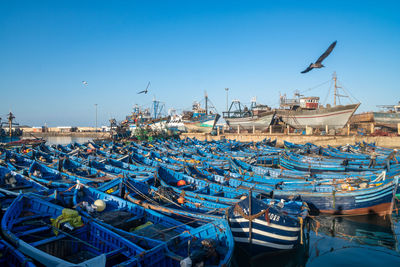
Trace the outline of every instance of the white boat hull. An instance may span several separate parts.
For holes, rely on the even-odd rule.
[[[326,108],[315,110],[302,110],[298,111],[288,110],[278,110],[277,114],[282,120],[284,122],[292,127],[304,129],[307,126],[314,128],[325,129],[326,125],[330,129],[339,129],[344,127],[348,122],[350,118],[356,110],[360,104],[350,104],[352,105],[338,106],[330,108]]]
[[[240,118],[225,118],[225,120],[229,126],[233,128],[237,128],[238,126],[242,129],[253,130],[253,126],[256,130],[266,130],[269,126],[274,116],[274,112],[270,112],[270,113],[264,115],[259,117],[259,116]]]

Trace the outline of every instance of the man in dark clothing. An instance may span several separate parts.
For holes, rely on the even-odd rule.
[[[375,149],[372,149],[372,152],[370,157],[370,161],[368,167],[368,168],[372,168],[375,167],[376,163],[377,152],[376,154]]]
[[[396,157],[397,149],[394,149],[389,155],[386,159],[385,161],[386,163],[386,168],[389,173],[390,169],[391,160],[394,160],[396,163],[397,165],[398,162]]]
[[[58,171],[62,172],[63,171],[63,167],[65,158],[64,157],[60,157],[58,163]]]

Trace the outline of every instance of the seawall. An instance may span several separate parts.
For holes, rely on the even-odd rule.
[[[83,137],[102,138],[106,138],[110,137],[110,133],[108,132],[36,132],[32,133],[28,132],[23,132],[23,137],[36,137],[40,138],[51,137]]]
[[[196,133],[184,133],[180,135],[181,140],[187,137],[191,138],[195,138],[199,140],[223,140],[221,139],[235,140],[243,142],[256,142],[261,141],[266,138],[271,138],[271,140],[277,139],[277,145],[282,146],[285,140],[290,142],[302,144],[309,142],[317,145],[326,146],[330,145],[333,146],[337,146],[349,144],[354,144],[357,142],[375,142],[379,146],[394,148],[400,148],[400,136],[362,136],[358,135],[340,136],[338,135],[334,136],[328,135],[324,136],[318,135],[308,135],[264,134],[250,134],[242,133],[238,134],[234,133],[227,133],[216,136],[212,136],[208,134]]]

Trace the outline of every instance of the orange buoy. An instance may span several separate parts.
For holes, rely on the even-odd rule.
[[[183,197],[179,197],[177,201],[178,201],[179,204],[184,204],[185,200]]]
[[[182,186],[186,185],[186,181],[184,180],[180,180],[177,182],[177,186]]]

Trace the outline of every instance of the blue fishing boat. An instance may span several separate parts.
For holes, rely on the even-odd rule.
[[[104,162],[105,163],[112,166],[118,167],[118,168],[127,170],[143,172],[144,171],[149,172],[153,172],[157,169],[153,167],[147,167],[136,164],[136,165],[124,162],[120,160],[112,159],[114,158],[106,158]],[[130,157],[129,154],[128,157]]]
[[[59,171],[34,161],[28,170],[27,175],[34,180],[38,182],[46,185],[49,187],[69,187],[74,185],[78,182],[85,184],[90,184],[96,187],[98,184],[111,179],[100,176],[100,177],[93,178],[81,177],[69,174],[69,173]]]
[[[4,161],[8,166],[11,169],[16,170],[20,170],[27,169],[32,164],[33,160],[23,156],[18,153],[11,150],[4,150],[0,155],[0,159]]]
[[[288,204],[282,202],[275,205],[269,205],[259,199],[252,197],[247,197],[236,204],[228,210],[228,218],[236,244],[241,247],[252,256],[268,252],[280,250],[288,250],[294,248],[301,243],[303,224],[303,220],[307,213],[305,212],[302,216],[297,213],[301,205],[295,202]],[[286,210],[288,205],[293,205],[293,211],[297,211],[295,215],[284,212],[286,204]]]
[[[245,226],[248,216],[244,215],[246,208],[241,207],[248,201],[248,197],[243,200],[238,198],[230,199],[221,195],[208,195],[200,188],[192,192],[188,187],[177,188],[162,182],[162,187],[156,188],[151,186],[151,193],[149,188],[137,188],[138,183],[132,183],[126,182],[128,185],[126,191],[131,192],[127,199],[169,215],[173,215],[202,219],[208,216],[210,220],[216,216],[224,217],[226,214],[230,222],[231,228],[236,244],[240,245],[244,244],[244,248],[252,255],[279,250],[293,249],[297,245],[301,243],[299,237],[301,233],[303,220],[308,213],[307,207],[301,202],[296,202],[292,201],[288,202],[269,199],[260,200],[252,197],[253,202],[258,203],[258,207],[264,207],[263,213],[259,220],[267,220],[263,223],[269,226],[257,225],[249,229],[247,220],[247,227]],[[248,236],[250,230],[250,238],[256,236],[260,233],[266,236],[259,239],[254,239],[254,245],[248,246],[249,236],[246,237],[246,230]],[[139,200],[141,194],[146,194],[147,198],[151,196],[152,191],[154,195],[151,201]],[[172,180],[172,177],[166,178],[165,176],[170,174],[161,172],[159,175],[160,179]],[[235,212],[240,208],[244,210],[240,213]],[[176,192],[175,196],[169,189],[170,188]],[[161,200],[157,203],[156,196]],[[180,200],[179,204],[175,201],[179,198]],[[274,221],[274,223],[269,224],[269,220]],[[244,190],[242,194],[237,196],[244,196]],[[182,175],[176,179],[183,178]],[[139,199],[135,200],[136,195]]]
[[[19,173],[12,171],[8,168],[0,166],[0,191],[4,193],[6,192],[10,194],[17,193],[23,193],[34,192],[40,194],[48,193],[50,189],[46,187],[30,178],[23,175]]]
[[[0,240],[0,266],[8,267],[19,267],[17,266],[26,267],[34,267],[36,266],[31,259],[23,254],[10,244],[4,240]]]
[[[46,266],[131,266],[135,266],[141,263],[148,265],[152,265],[159,260],[156,253],[148,256],[143,255],[144,250],[121,236],[109,230],[94,222],[81,217],[70,210],[66,210],[61,207],[29,195],[20,195],[14,201],[7,210],[2,219],[2,231],[5,237],[20,251],[31,258]]]
[[[180,222],[149,209],[146,209],[140,206],[113,195],[104,193],[99,190],[85,187],[75,190],[74,201],[75,204],[83,215],[95,220],[100,224],[123,236],[146,250],[163,249],[159,257],[164,257],[166,262],[172,260],[181,261],[189,255],[187,241],[193,238],[201,240],[207,239],[213,243],[218,255],[217,259],[212,259],[204,255],[203,260],[206,266],[211,265],[228,264],[233,250],[233,238],[226,221],[214,219],[210,222],[206,221],[200,222],[198,220],[192,223],[201,226],[194,228],[185,223]],[[98,211],[86,208],[88,203],[91,207],[94,203],[93,199],[105,201],[106,210]],[[113,188],[116,184],[114,180],[109,187]],[[111,194],[110,190],[105,187],[101,189],[106,190]],[[196,261],[192,255],[188,257],[192,257],[191,261]],[[175,266],[177,262],[172,262],[171,266]]]
[[[163,216],[155,211],[148,210],[140,206],[114,195],[108,194],[92,188],[82,186],[74,190],[74,204],[80,212],[82,214],[97,221],[104,226],[109,228],[118,233],[131,240],[138,240],[142,243],[146,243],[146,239],[154,242],[154,240],[166,241],[171,238],[185,231],[189,231],[194,228],[167,217]],[[98,211],[94,204],[95,200],[101,200],[105,205],[105,210]],[[142,230],[146,227],[146,231]],[[145,239],[141,240],[141,236]]]
[[[305,191],[297,190],[295,191],[274,189],[274,197],[288,199],[300,199],[307,202],[312,214],[317,214],[321,213],[325,214],[346,215],[358,215],[375,214],[384,216],[392,213],[394,200],[398,185],[398,176],[393,179],[388,179],[384,181],[372,183],[365,183],[363,188],[355,188],[345,183],[338,186],[334,185],[330,186],[317,187],[312,191]]]
[[[127,169],[122,169],[118,167],[101,162],[100,162],[95,159],[89,158],[87,162],[87,166],[91,168],[93,168],[112,175],[118,176],[129,177],[144,181],[145,180],[153,179],[155,177],[154,176],[153,172],[149,171],[134,171]]]

